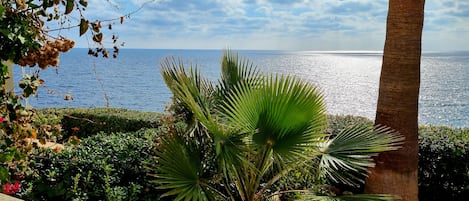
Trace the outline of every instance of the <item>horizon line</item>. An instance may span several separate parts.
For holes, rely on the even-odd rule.
[[[227,49],[236,51],[268,51],[289,52],[322,53],[369,53],[382,54],[384,50],[352,50],[354,49],[347,50],[341,49],[343,50],[298,50],[276,49],[245,49],[243,48],[239,49],[229,48]],[[203,51],[220,51],[228,48],[153,48],[137,47],[120,47],[119,50],[180,50]],[[468,50],[422,50],[422,53],[439,53],[460,52],[469,52],[469,48]],[[76,47],[72,49],[90,49],[95,47]],[[105,48],[108,49],[113,49],[111,48]]]

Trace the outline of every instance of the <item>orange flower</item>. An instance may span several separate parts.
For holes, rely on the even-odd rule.
[[[37,131],[34,129],[33,128],[30,132],[30,137],[35,139],[36,137],[37,139]]]

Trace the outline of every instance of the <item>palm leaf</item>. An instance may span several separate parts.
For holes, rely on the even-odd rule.
[[[201,159],[199,155],[202,151],[197,149],[189,143],[184,142],[181,137],[173,135],[168,135],[161,139],[161,142],[156,153],[158,163],[156,167],[155,183],[157,183],[159,189],[164,189],[169,190],[161,196],[175,196],[174,200],[199,200],[204,201],[213,200],[213,198],[219,196],[214,188],[210,186],[210,178],[203,178],[204,171]]]
[[[213,96],[215,91],[210,81],[202,77],[197,69],[189,68],[189,72],[186,71],[182,61],[176,62],[174,58],[167,58],[161,65],[161,73],[166,84],[173,94],[175,98],[184,104],[196,117],[197,121],[201,122],[204,126],[213,130],[217,130],[217,122],[214,121],[212,115],[212,109],[214,106],[214,100]]]
[[[246,145],[250,151],[247,156],[249,161],[253,161],[252,166],[247,165],[243,166],[244,178],[236,177],[237,181],[244,181],[236,183],[240,192],[248,199],[259,199],[262,195],[263,191],[288,172],[291,166],[309,159],[311,146],[317,144],[324,136],[321,132],[325,124],[325,109],[322,97],[315,87],[304,82],[297,78],[271,75],[268,79],[263,79],[261,84],[254,87],[246,83],[241,83],[234,88],[230,95],[221,107],[222,117],[225,121],[227,126],[230,126],[249,136]],[[259,192],[254,191],[260,186],[261,180],[274,163],[279,164],[278,173],[261,188]]]
[[[322,153],[320,164],[320,169],[324,176],[333,181],[356,186],[360,183],[363,183],[367,173],[367,169],[374,166],[372,157],[383,151],[389,151],[398,149],[404,139],[392,130],[385,127],[374,127],[362,124],[358,124],[347,128],[343,130],[335,137],[322,144]]]
[[[214,140],[214,146],[216,157],[214,162],[218,164],[219,171],[220,171],[224,174],[226,181],[225,185],[230,185],[232,182],[226,173],[234,171],[233,167],[240,167],[247,164],[245,158],[248,151],[248,143],[246,138],[246,134],[233,129],[225,127],[222,125],[220,125],[220,130],[213,132]]]
[[[226,98],[236,86],[242,83],[249,86],[256,86],[259,82],[262,77],[260,73],[256,67],[252,63],[246,59],[238,58],[238,53],[233,53],[229,50],[225,50],[223,53],[221,65],[221,77],[219,81],[218,92],[218,100],[225,100]]]
[[[241,84],[234,89],[232,94],[224,105],[223,110],[229,125],[238,128],[243,132],[252,134],[253,144],[259,148],[270,147],[277,158],[286,161],[297,161],[299,156],[303,156],[307,149],[318,142],[322,136],[321,132],[325,124],[325,108],[322,96],[315,87],[296,78],[287,76],[271,76],[264,81],[262,87],[257,88],[253,88],[245,84]]]
[[[209,82],[201,77],[196,69],[189,68],[190,70],[188,74],[180,60],[178,64],[174,59],[167,59],[162,65],[161,71],[162,71],[163,78],[175,97],[182,102],[194,114],[196,123],[193,125],[202,125],[203,128],[197,126],[198,129],[206,129],[210,134],[209,138],[213,139],[217,161],[220,166],[220,168],[225,170],[233,165],[239,165],[244,152],[243,150],[245,146],[245,134],[229,126],[225,126],[217,116],[213,114],[214,110],[213,96],[214,92],[213,88]]]

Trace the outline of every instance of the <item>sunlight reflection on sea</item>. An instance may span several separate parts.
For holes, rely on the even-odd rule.
[[[46,81],[45,88],[40,89],[38,97],[29,99],[29,103],[35,107],[105,107],[109,102],[111,107],[118,107],[146,111],[163,111],[171,95],[164,83],[159,72],[159,66],[165,57],[169,56],[180,57],[187,66],[191,64],[198,67],[206,77],[214,82],[219,76],[221,50],[150,50],[122,49],[117,59],[105,59],[88,57],[85,49],[75,49],[61,56],[61,65],[58,69],[51,68],[41,73],[41,77]],[[239,55],[250,60],[263,72],[271,72],[295,75],[318,86],[324,92],[329,114],[350,114],[363,116],[373,119],[375,115],[382,55],[378,52],[358,52],[350,51],[346,52],[284,51],[256,51],[245,50],[239,51]],[[423,55],[422,59],[419,124],[443,125],[462,127],[469,127],[469,52],[453,52],[451,53],[429,53]],[[21,78],[21,70],[15,67],[15,80]],[[63,100],[64,95],[70,93],[74,99],[68,102]],[[105,94],[110,98],[108,102],[105,98]]]

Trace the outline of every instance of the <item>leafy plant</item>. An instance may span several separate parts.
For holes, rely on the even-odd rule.
[[[68,23],[73,23],[72,13],[76,13],[80,20],[79,28],[81,37],[89,29],[97,50],[90,49],[91,54],[98,57],[98,52],[105,57],[109,57],[108,51],[103,47],[101,24],[99,20],[91,22],[85,18],[84,11],[88,5],[87,0],[42,0],[36,1],[28,0],[0,0],[0,7],[0,120],[0,186],[12,181],[20,181],[24,175],[28,171],[29,155],[34,149],[36,145],[28,141],[40,139],[41,144],[46,139],[54,138],[60,135],[60,131],[49,129],[44,126],[35,127],[32,123],[34,116],[34,109],[22,105],[21,100],[35,94],[44,81],[39,78],[39,71],[51,66],[57,67],[59,63],[59,55],[74,47],[75,42],[53,31],[74,28],[74,26],[66,27]],[[30,74],[23,73],[23,78],[17,83],[22,90],[20,97],[13,92],[13,86],[6,86],[8,82],[12,82],[11,67],[14,63],[23,67],[37,68]],[[119,48],[117,37],[113,35],[114,52],[113,57],[117,56]],[[56,21],[59,29],[51,29],[47,26]],[[123,21],[124,17],[108,21]],[[108,26],[110,30],[112,26]]]
[[[157,137],[164,130],[156,129],[148,129],[130,133],[100,133],[91,137],[83,139],[80,144],[76,147],[65,149],[60,153],[56,153],[46,150],[37,151],[33,158],[34,160],[33,171],[25,178],[24,186],[28,186],[22,194],[22,199],[35,200],[127,200],[156,200],[158,193],[152,189],[144,168],[145,161],[153,152],[153,139]]]
[[[222,59],[222,76],[218,86],[214,86],[200,75],[197,69],[189,68],[188,74],[182,63],[174,60],[168,60],[162,64],[163,78],[177,100],[193,114],[195,125],[185,133],[163,136],[159,142],[155,175],[158,188],[168,190],[163,196],[170,196],[175,200],[265,200],[271,198],[274,194],[268,194],[269,188],[296,167],[307,164],[312,164],[316,170],[309,173],[315,176],[318,186],[325,185],[326,180],[355,185],[363,181],[354,174],[365,175],[367,168],[373,166],[372,156],[384,151],[395,150],[402,139],[392,131],[384,128],[359,125],[345,129],[337,135],[333,137],[324,133],[327,123],[323,99],[317,88],[295,77],[274,75],[262,75],[255,70],[249,62],[238,61],[237,57],[227,50]],[[391,196],[367,195],[359,195],[370,200],[390,199]],[[300,189],[306,194],[314,195],[318,193],[310,189]],[[197,133],[192,128],[202,128]]]
[[[139,130],[143,128],[158,128],[161,124],[161,114],[156,112],[142,112],[118,108],[49,108],[45,109],[37,109],[38,118],[34,121],[41,125],[43,124],[48,125],[60,124],[64,138],[67,139],[72,136],[76,136],[80,138],[88,137],[96,134],[100,132],[110,133],[117,132],[131,132]]]
[[[446,200],[462,201],[467,199],[469,195],[469,128],[456,128],[452,129],[447,127],[421,126],[419,134],[419,199],[427,201]]]

